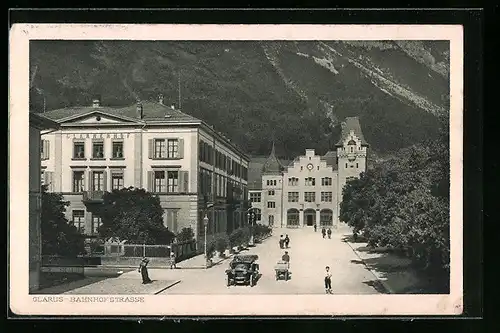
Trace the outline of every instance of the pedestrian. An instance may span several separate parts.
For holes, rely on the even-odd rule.
[[[284,247],[284,237],[285,236],[281,235],[280,236],[279,244],[281,249],[285,248]]]
[[[324,281],[325,286],[325,290],[327,294],[331,294],[332,293],[331,286],[331,279],[332,275],[330,271],[330,267],[328,266],[326,266],[325,276]]]
[[[287,263],[288,269],[290,266],[290,257],[288,253],[288,251],[285,251],[284,255],[282,257],[282,261]]]
[[[170,255],[170,269],[176,268],[176,258],[175,253],[172,249]]]
[[[317,226],[315,223],[313,227],[314,227],[314,232],[318,231],[317,230]]]
[[[325,238],[326,232],[325,228],[323,226],[322,231],[322,237]]]
[[[142,283],[145,284],[151,283],[153,281],[149,278],[147,266],[150,260],[144,257],[141,262],[138,270],[141,274],[142,278]]]
[[[284,241],[285,243],[285,247],[287,248],[289,247],[290,239],[288,235],[286,233]]]
[[[328,236],[328,239],[331,239],[331,236],[332,232],[330,228],[329,228],[327,232]]]

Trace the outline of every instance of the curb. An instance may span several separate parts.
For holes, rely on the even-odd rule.
[[[153,295],[156,295],[176,285],[180,283],[181,281],[182,280],[177,280],[175,281],[171,284],[166,286],[159,290],[153,293]]]
[[[388,294],[395,294],[394,290],[383,280],[380,279],[375,273],[372,269],[358,253],[349,242],[346,241],[345,243],[349,244],[348,245],[359,259],[363,262],[363,264],[368,271],[376,278],[376,280],[380,282]]]

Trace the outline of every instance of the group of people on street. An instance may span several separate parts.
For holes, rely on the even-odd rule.
[[[279,245],[281,249],[289,247],[290,239],[288,235],[286,233],[285,237],[284,235],[280,235],[279,244]]]
[[[325,238],[327,235],[329,240],[330,238],[331,240],[331,236],[332,232],[330,228],[326,229],[324,226],[321,231],[322,233],[323,238]],[[317,230],[317,225],[315,224],[313,225],[315,233]]]

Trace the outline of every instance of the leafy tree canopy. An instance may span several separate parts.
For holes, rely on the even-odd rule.
[[[84,252],[84,240],[82,236],[74,226],[69,223],[65,216],[66,207],[69,206],[69,202],[63,200],[63,195],[56,193],[51,193],[47,192],[47,186],[42,186],[42,206],[41,219],[42,255],[75,256]]]
[[[131,187],[111,192],[106,192],[103,197],[103,203],[99,209],[99,214],[102,219],[102,225],[99,229],[99,233],[103,238],[114,237],[118,237],[133,244],[170,244],[175,236],[175,235],[166,228],[163,223],[163,210],[160,204],[159,198],[144,190]]]

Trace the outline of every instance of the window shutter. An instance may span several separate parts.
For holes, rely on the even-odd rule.
[[[179,192],[179,193],[183,193],[187,191],[185,189],[184,176],[184,171],[179,171],[178,174]]]
[[[179,140],[178,138],[178,157],[180,158],[184,158],[184,139],[180,138]]]
[[[180,171],[179,174],[179,184],[180,192],[185,193],[189,192],[189,176],[188,178],[189,172],[187,171]]]
[[[53,172],[44,172],[45,180],[45,184],[48,185],[47,189],[49,192],[53,192]]]
[[[152,171],[148,171],[147,174],[147,189],[149,192],[153,192],[153,180],[154,172]]]
[[[107,191],[107,172],[105,169],[103,172],[103,191]]]
[[[149,159],[152,159],[154,156],[154,143],[153,139],[149,139],[148,142],[148,151]]]
[[[91,191],[92,189],[91,184],[92,186],[92,171],[88,171],[87,174],[87,188],[83,190]]]

